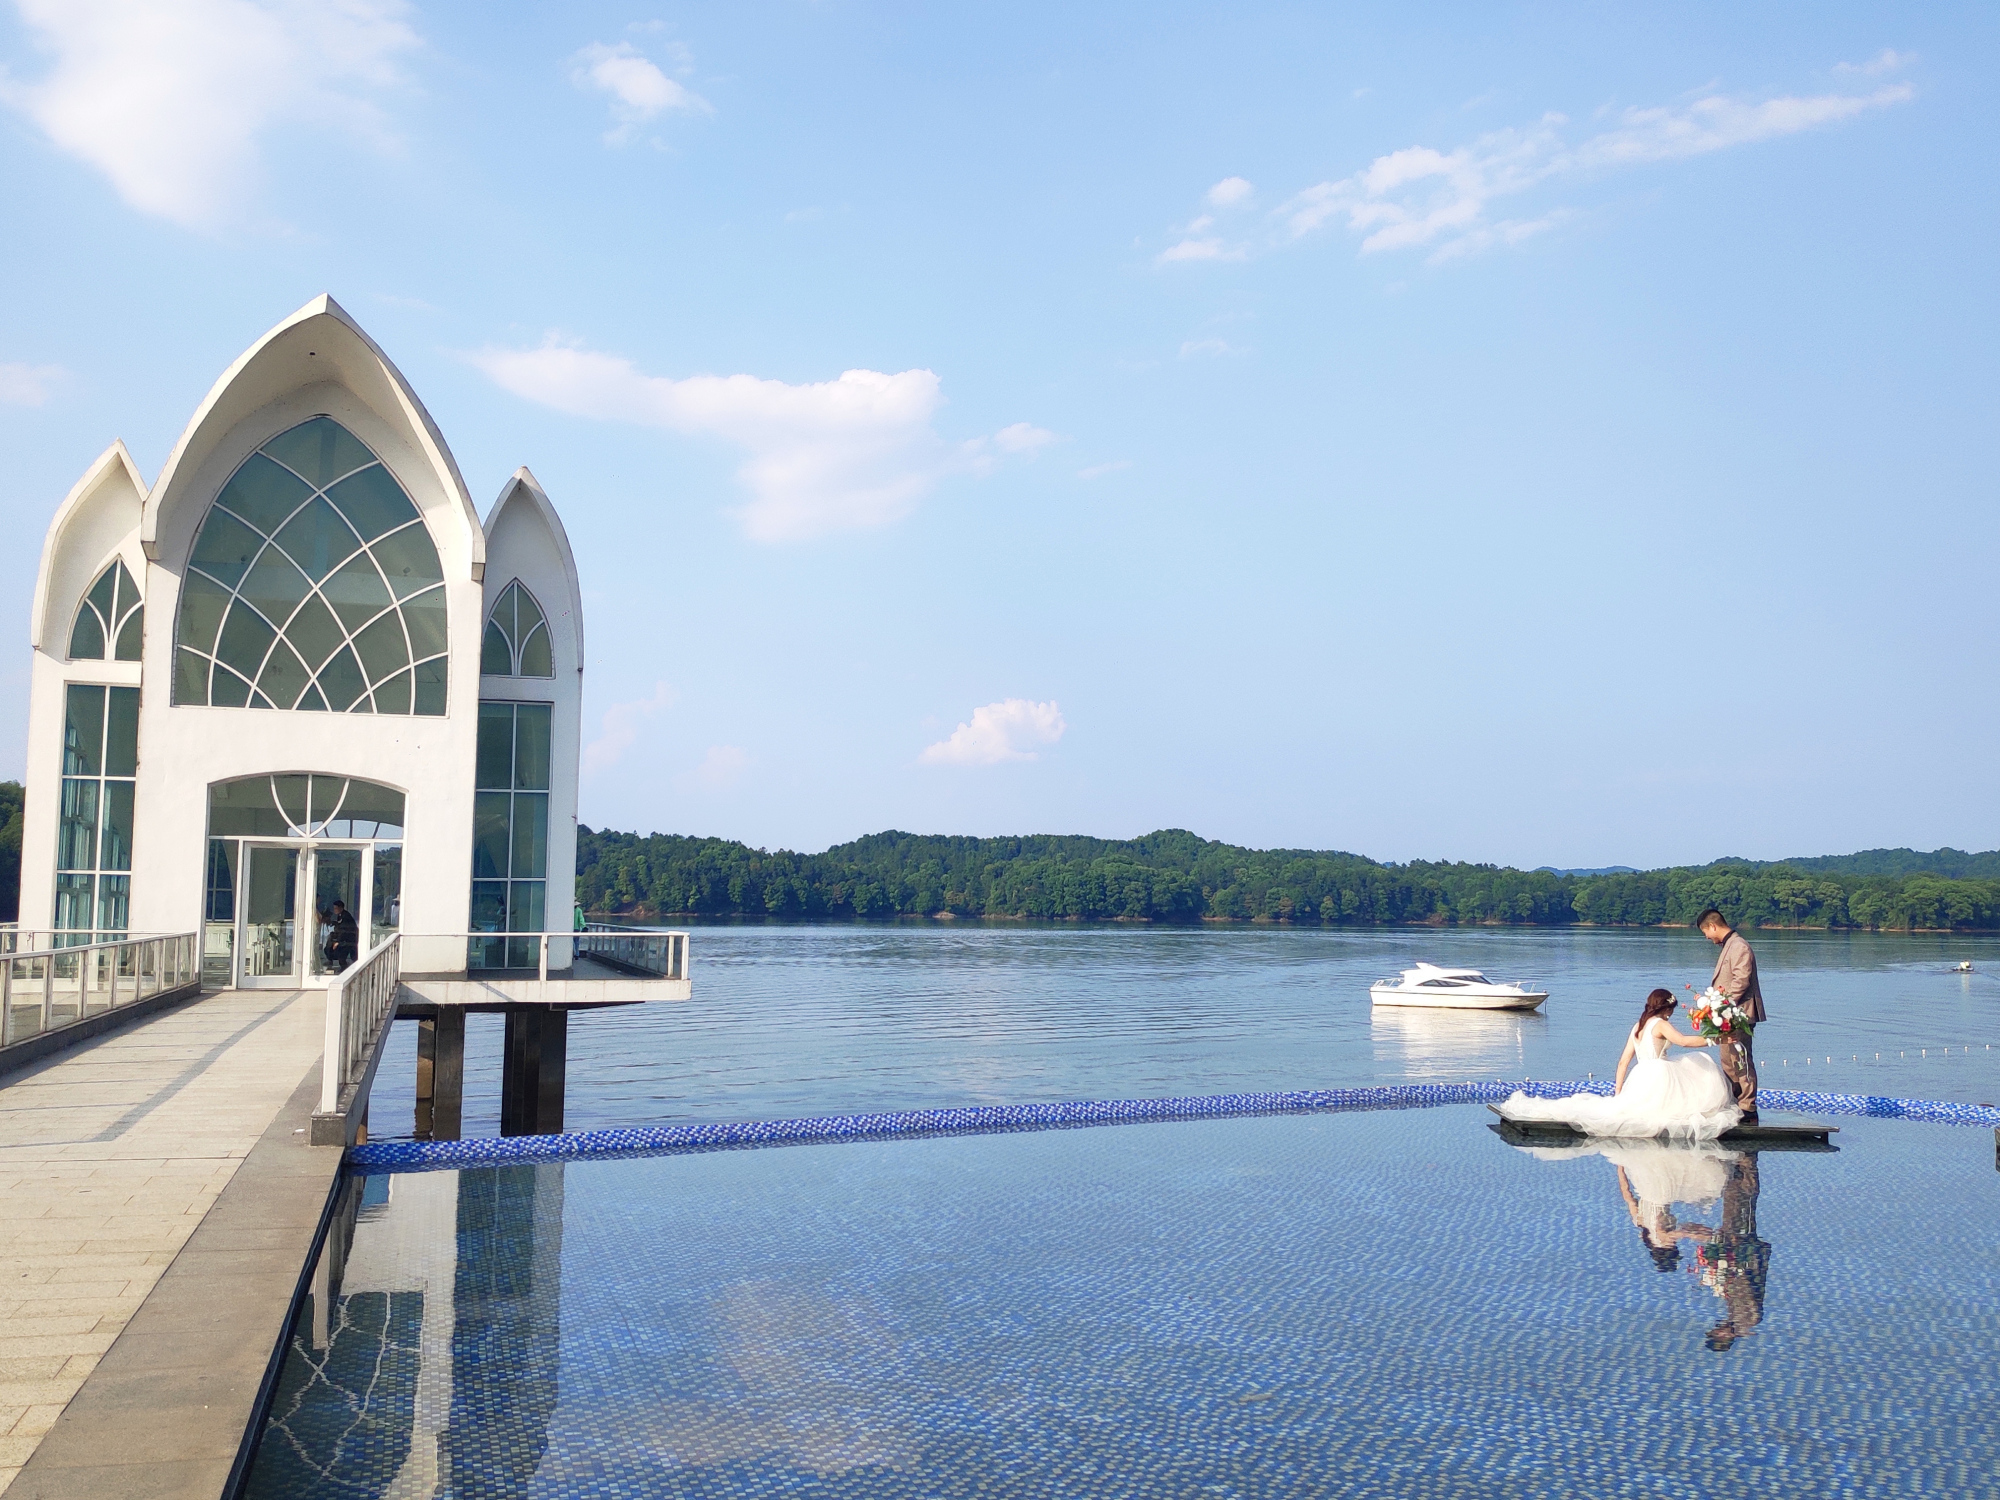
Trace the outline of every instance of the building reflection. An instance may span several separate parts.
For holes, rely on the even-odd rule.
[[[558,1398],[564,1165],[539,1164],[353,1179],[344,1190],[286,1359],[245,1493],[254,1500],[337,1494],[356,1497],[525,1494],[548,1446],[548,1429]]]

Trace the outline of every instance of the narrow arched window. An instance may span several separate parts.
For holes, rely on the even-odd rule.
[[[498,600],[488,621],[482,644],[481,675],[550,678],[554,676],[551,641],[546,617],[535,598],[518,580],[512,581]]]
[[[116,660],[140,661],[144,609],[137,588],[121,560],[114,560],[99,576],[78,607],[71,632],[68,655],[71,660],[104,660],[108,643]]]
[[[180,597],[172,701],[183,704],[405,715],[444,715],[447,695],[447,605],[439,556],[416,507],[391,472],[351,432],[322,415],[277,435],[238,467],[211,507],[194,544]]]

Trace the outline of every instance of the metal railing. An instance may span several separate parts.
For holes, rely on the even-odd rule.
[[[615,966],[656,977],[683,979],[687,978],[688,932],[619,928],[595,923],[586,931],[481,931],[462,933],[404,933],[406,939],[432,958],[442,955],[445,945],[463,942],[463,960],[467,976],[510,972],[520,976],[532,969],[539,981],[548,981],[552,970],[560,976],[578,956],[599,958]],[[431,961],[412,957],[413,967]]]
[[[329,982],[326,999],[325,1042],[320,1113],[332,1114],[339,1110],[341,1091],[360,1082],[376,1045],[395,1012],[400,984],[401,934],[392,934]]]
[[[198,981],[198,937],[192,932],[141,937],[122,936],[105,941],[0,950],[0,1045],[12,1044]],[[22,933],[9,935],[35,939],[48,934]],[[58,939],[83,935],[64,933]]]
[[[688,977],[688,931],[626,928],[603,923],[591,923],[586,931],[574,935],[579,953],[663,978],[679,980]]]
[[[59,930],[23,930],[12,924],[0,924],[0,954],[75,947],[153,937],[174,935],[155,933],[135,933],[125,929]]]

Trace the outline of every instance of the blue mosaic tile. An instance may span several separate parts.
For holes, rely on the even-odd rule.
[[[350,1150],[349,1165],[364,1172],[423,1171],[520,1161],[567,1161],[841,1141],[1073,1128],[1086,1126],[1274,1114],[1415,1109],[1467,1103],[1499,1103],[1517,1089],[1538,1097],[1560,1097],[1579,1092],[1611,1094],[1610,1082],[1523,1080],[1234,1094],[1163,1099],[929,1109],[755,1122],[622,1128],[561,1135],[463,1139],[458,1141],[369,1143]],[[2000,1127],[2000,1109],[1940,1101],[1886,1098],[1766,1088],[1760,1102],[1769,1110]]]
[[[1182,1120],[1175,1130],[1075,1129],[1112,1105],[1051,1106],[1027,1115],[954,1110],[734,1128],[852,1142],[850,1149],[528,1161],[373,1177],[332,1306],[301,1318],[250,1483],[251,1500],[610,1496],[1190,1500],[1354,1496],[1385,1500],[1802,1500],[1984,1495],[2000,1467],[1999,1179],[1985,1138],[1903,1128],[1910,1118],[1989,1124],[1923,1101],[1767,1092],[1767,1108],[1853,1116],[1830,1153],[1775,1153],[1632,1142],[1515,1148],[1485,1125],[1511,1083],[1147,1102],[1133,1118]]]

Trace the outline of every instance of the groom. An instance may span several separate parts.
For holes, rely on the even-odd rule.
[[[1739,1006],[1759,1025],[1766,1019],[1754,952],[1718,909],[1710,907],[1697,918],[1698,930],[1721,949],[1710,985]],[[1724,1040],[1718,1047],[1718,1061],[1737,1092],[1737,1103],[1742,1113],[1740,1124],[1758,1123],[1758,1079],[1753,1056],[1753,1036],[1745,1035]]]

